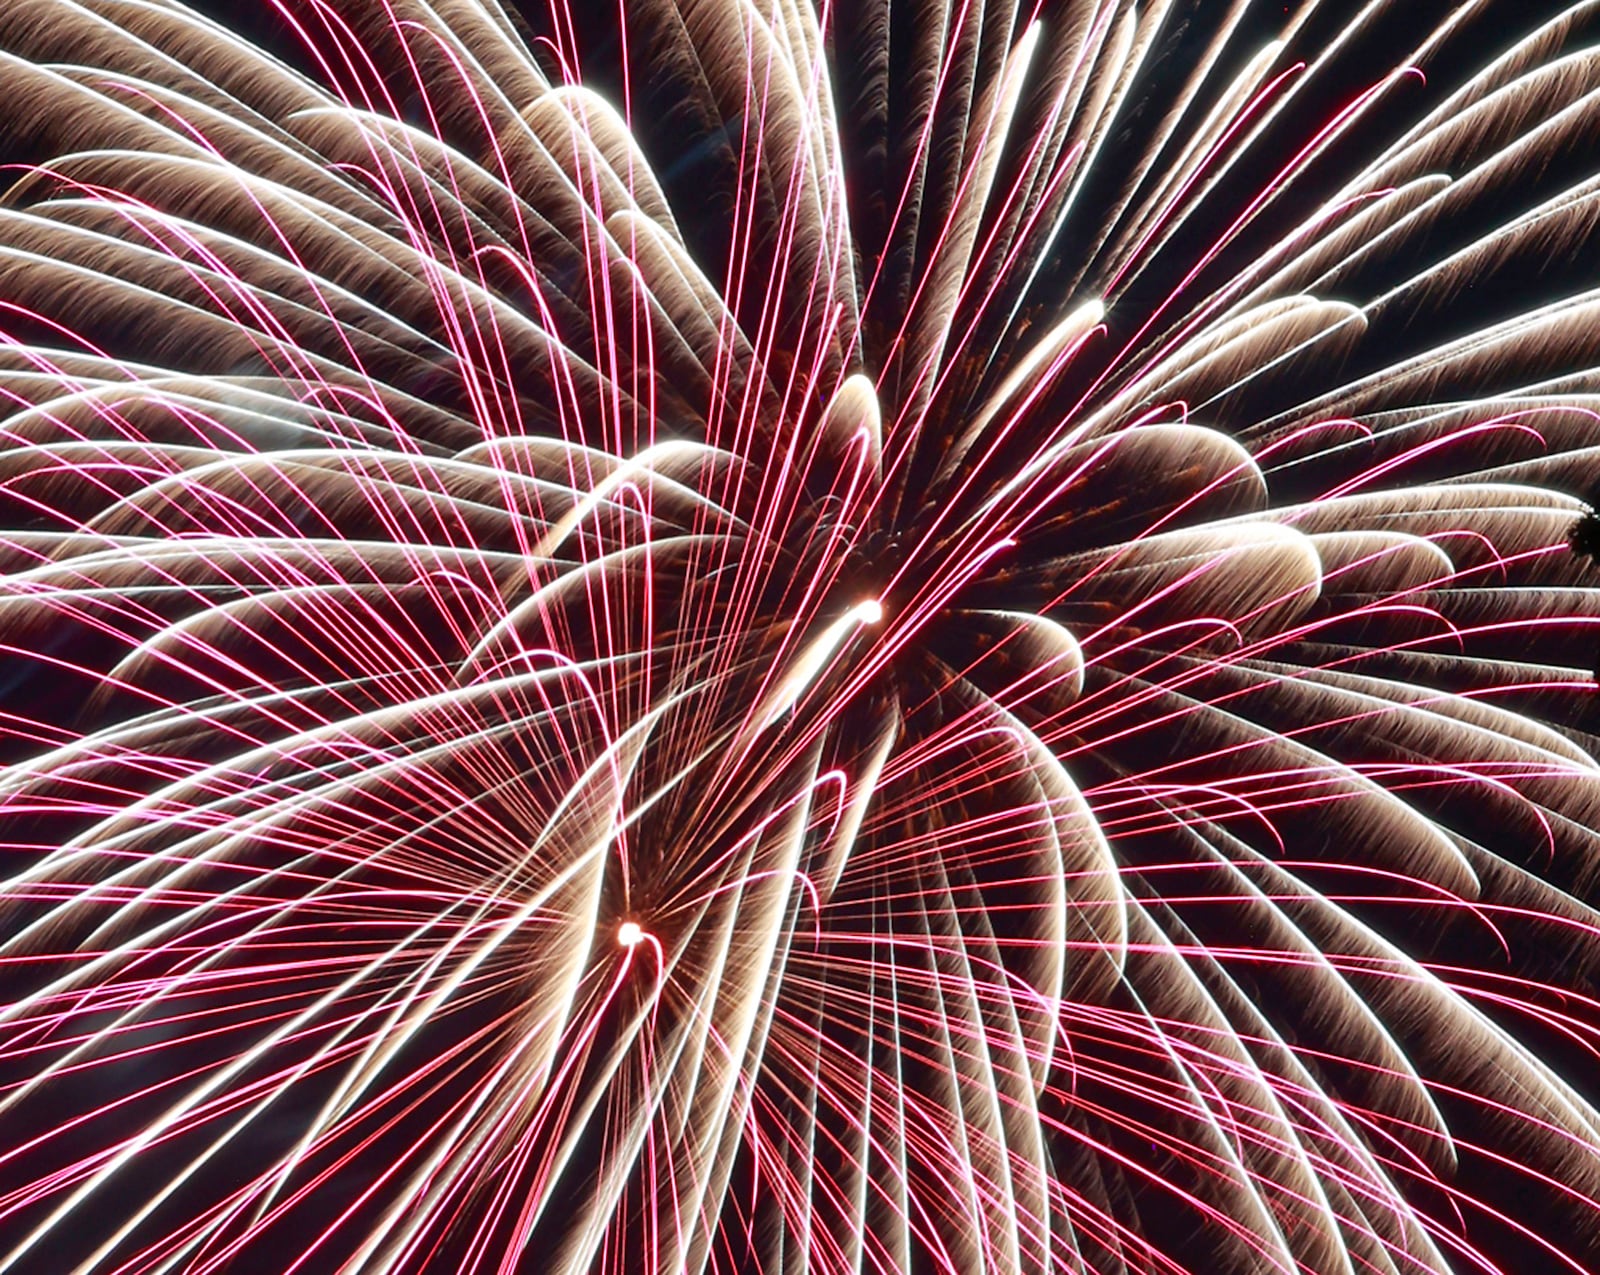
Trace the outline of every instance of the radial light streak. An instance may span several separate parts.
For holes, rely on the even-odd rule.
[[[0,8],[0,137],[15,163],[0,194],[0,1011],[0,1269],[24,1272],[763,1272],[1425,1275],[1595,1270],[1600,1262],[1599,766],[1592,677],[1600,625],[1600,525],[1585,499],[1600,468],[1600,302],[1591,231],[1600,208],[1600,4],[1069,0],[631,0],[617,7],[486,0],[269,0],[247,40],[176,0],[10,0]]]

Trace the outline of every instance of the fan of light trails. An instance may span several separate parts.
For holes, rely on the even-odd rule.
[[[0,203],[0,593],[4,1007],[0,1014],[0,1269],[47,1272],[1303,1272],[1584,1271],[1597,1255],[1600,1114],[1573,1081],[1596,1064],[1600,788],[1590,678],[1600,601],[1582,492],[1600,458],[1600,292],[1589,286],[1600,116],[1600,5],[1540,19],[1520,0],[1442,6],[1418,43],[1419,4],[988,3],[641,0],[512,16],[476,0],[272,0],[297,70],[171,0],[8,0],[0,9],[0,135],[22,161]]]

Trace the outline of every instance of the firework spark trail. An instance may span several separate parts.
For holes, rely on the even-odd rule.
[[[0,11],[1,133],[21,163],[0,201],[0,650],[5,1005],[0,1008],[0,1266],[21,1271],[1051,1271],[1582,1272],[1599,1259],[1600,1113],[1573,1081],[1598,1059],[1600,740],[1589,730],[1600,586],[1567,541],[1600,454],[1600,296],[1584,274],[1600,178],[1582,168],[1600,122],[1600,6],[1462,5],[1425,24],[1401,4],[1185,7],[1169,2],[809,5],[798,0],[649,0],[606,15],[559,3],[515,17],[481,0],[273,0],[301,72],[172,0],[15,0]]]

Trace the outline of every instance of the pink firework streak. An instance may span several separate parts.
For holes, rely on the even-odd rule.
[[[647,0],[502,11],[492,0],[270,0],[245,38],[175,0],[6,0],[0,7],[0,431],[0,1270],[47,1275],[760,1272],[1123,1275],[1582,1275],[1600,1261],[1599,769],[1592,664],[1600,638],[1600,525],[1581,498],[1600,466],[1600,4],[1098,0]]]

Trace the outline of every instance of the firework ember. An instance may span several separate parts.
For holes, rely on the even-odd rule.
[[[1367,1275],[1586,1272],[1600,1262],[1600,830],[1593,666],[1600,643],[1600,533],[1585,497],[1600,470],[1600,4],[1407,0],[642,0],[497,8],[495,0],[264,0],[228,28],[179,0],[3,0],[0,19],[0,595],[0,1270],[30,1273],[860,1272]]]

